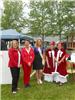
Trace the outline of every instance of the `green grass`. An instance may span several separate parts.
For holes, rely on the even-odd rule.
[[[29,88],[24,88],[22,76],[21,77],[19,81],[19,87],[21,88],[18,92],[17,94],[12,94],[11,91],[11,85],[2,85],[1,88],[1,100],[75,100],[75,81],[72,79],[72,75],[71,74],[68,78],[68,83],[67,83],[62,86],[60,86],[54,83],[51,83],[45,82],[41,85],[37,85],[36,81],[34,77],[31,78],[31,87]]]

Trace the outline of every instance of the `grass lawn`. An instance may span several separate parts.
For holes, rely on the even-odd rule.
[[[36,77],[32,77],[31,80],[31,87],[29,88],[24,88],[22,76],[20,77],[19,84],[20,89],[17,94],[12,94],[11,91],[11,85],[2,85],[1,88],[1,100],[75,100],[75,82],[72,78],[72,75],[69,75],[68,79],[68,83],[67,83],[62,86],[60,86],[56,85],[58,84],[45,82],[41,85],[37,85],[35,78]]]

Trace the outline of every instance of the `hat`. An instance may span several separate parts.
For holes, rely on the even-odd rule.
[[[59,44],[63,45],[63,42],[58,42],[57,45]]]
[[[54,43],[56,42],[52,41],[51,40],[50,45],[54,45],[53,46],[56,44]]]

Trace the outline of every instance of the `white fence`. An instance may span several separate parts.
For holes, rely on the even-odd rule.
[[[12,79],[10,69],[8,67],[8,62],[9,58],[8,55],[8,51],[0,51],[0,84],[11,84],[12,83]]]

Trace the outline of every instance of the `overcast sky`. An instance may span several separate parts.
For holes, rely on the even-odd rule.
[[[0,0],[0,16],[2,12],[2,9],[4,8],[3,5],[3,0]],[[29,13],[29,11],[28,7],[25,7],[24,10],[25,14]],[[29,1],[31,0],[21,0],[27,4],[29,4]]]

